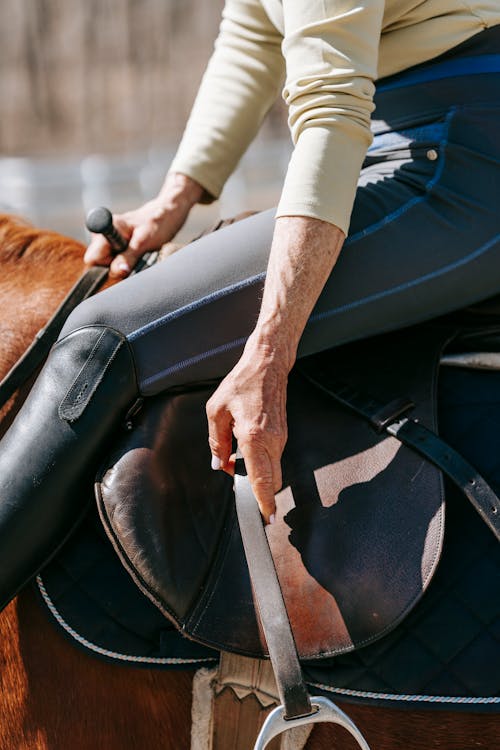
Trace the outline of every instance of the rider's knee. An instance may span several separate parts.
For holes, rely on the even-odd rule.
[[[79,329],[98,326],[116,328],[116,320],[113,320],[106,307],[99,304],[99,294],[80,303],[71,313],[66,320],[59,336],[59,340],[76,331]]]

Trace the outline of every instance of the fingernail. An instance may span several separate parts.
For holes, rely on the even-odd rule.
[[[117,266],[117,268],[119,271],[126,272],[130,272],[130,268],[128,264],[124,261],[120,261]]]
[[[220,458],[215,455],[212,455],[211,464],[211,468],[214,470],[219,470],[221,467],[221,462]]]
[[[269,518],[269,524],[271,525],[275,523],[275,514],[271,514]]]

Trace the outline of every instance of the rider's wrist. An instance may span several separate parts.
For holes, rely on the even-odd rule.
[[[251,348],[256,352],[260,352],[264,357],[278,365],[288,374],[294,365],[296,358],[297,346],[294,340],[294,337],[287,334],[285,327],[279,324],[275,325],[273,321],[259,321],[248,341],[247,346]]]
[[[158,196],[158,200],[166,211],[179,210],[188,212],[201,198],[204,192],[203,187],[189,176],[176,172],[169,172],[166,177],[164,184]]]

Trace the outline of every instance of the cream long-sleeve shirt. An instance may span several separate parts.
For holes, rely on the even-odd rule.
[[[335,224],[347,233],[357,182],[364,157],[371,141],[370,118],[373,107],[374,81],[431,59],[464,41],[484,29],[500,23],[500,0],[286,0],[226,0],[219,35],[171,169],[188,175],[201,184],[211,196],[218,197],[226,181],[257,132],[264,117],[284,84],[283,96],[288,108],[290,129],[294,146],[276,216],[292,215],[309,216]]]

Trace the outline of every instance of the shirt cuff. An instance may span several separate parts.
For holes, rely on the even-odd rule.
[[[225,182],[224,178],[219,181],[213,179],[213,169],[206,170],[198,164],[191,163],[189,160],[175,157],[168,170],[169,173],[175,172],[180,173],[196,181],[202,187],[204,191],[197,203],[204,204],[211,204],[219,198]]]
[[[353,127],[352,122],[344,123],[339,120],[334,127],[313,127],[303,130],[299,137],[290,161],[280,201],[276,213],[277,217],[295,215],[312,217],[334,224],[347,234],[358,181],[364,158],[372,139],[370,131],[362,127]]]

